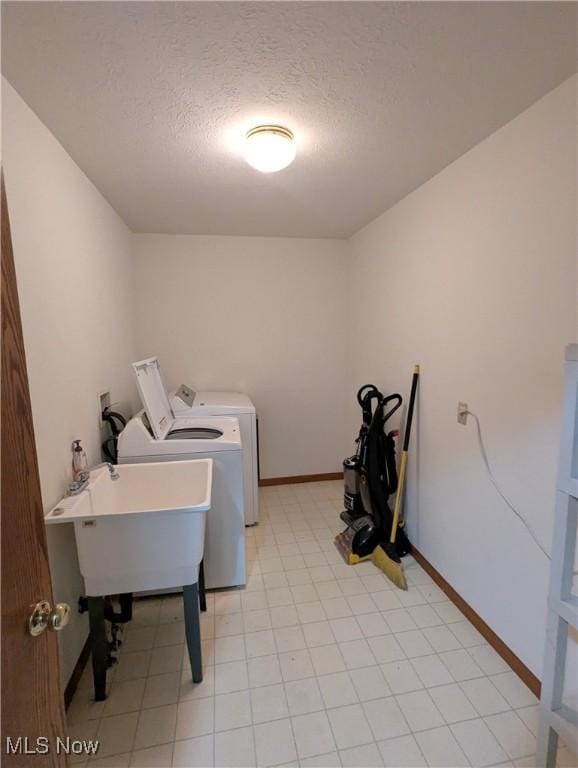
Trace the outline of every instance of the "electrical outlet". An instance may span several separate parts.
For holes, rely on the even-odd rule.
[[[463,402],[458,402],[457,411],[457,422],[462,425],[467,425],[468,407],[467,403]]]

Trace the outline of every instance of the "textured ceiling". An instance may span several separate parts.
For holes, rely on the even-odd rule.
[[[347,237],[576,71],[576,4],[547,2],[373,3],[358,2],[3,2],[2,53],[4,74],[135,232],[196,233]],[[265,176],[248,167],[238,155],[238,139],[249,126],[262,121],[283,123],[296,132],[299,155],[290,169]]]

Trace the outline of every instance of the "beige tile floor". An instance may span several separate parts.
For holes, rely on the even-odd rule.
[[[202,617],[204,681],[194,686],[185,649],[181,597],[174,596],[138,601],[115,668],[109,673],[110,691],[106,702],[91,702],[91,671],[87,668],[67,715],[71,737],[100,740],[99,754],[83,764],[93,767],[302,766],[409,766],[534,766],[537,700],[411,557],[404,560],[410,590],[398,591],[370,562],[350,568],[343,563],[332,542],[342,504],[342,482],[326,482],[261,489],[261,524],[247,531],[248,580],[246,589],[209,593],[207,613]],[[559,757],[562,766],[576,763],[564,749]]]

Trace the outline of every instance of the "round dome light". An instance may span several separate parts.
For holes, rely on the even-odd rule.
[[[246,134],[244,152],[245,159],[255,169],[265,173],[276,172],[288,166],[294,159],[296,155],[296,148],[293,134],[289,129],[279,126],[266,125],[253,128]]]

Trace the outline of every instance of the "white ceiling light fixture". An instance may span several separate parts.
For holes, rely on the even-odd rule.
[[[269,173],[281,170],[291,164],[296,155],[296,149],[293,132],[284,127],[275,125],[262,125],[255,127],[248,131],[245,137],[244,156],[247,162],[254,168],[264,173]]]

